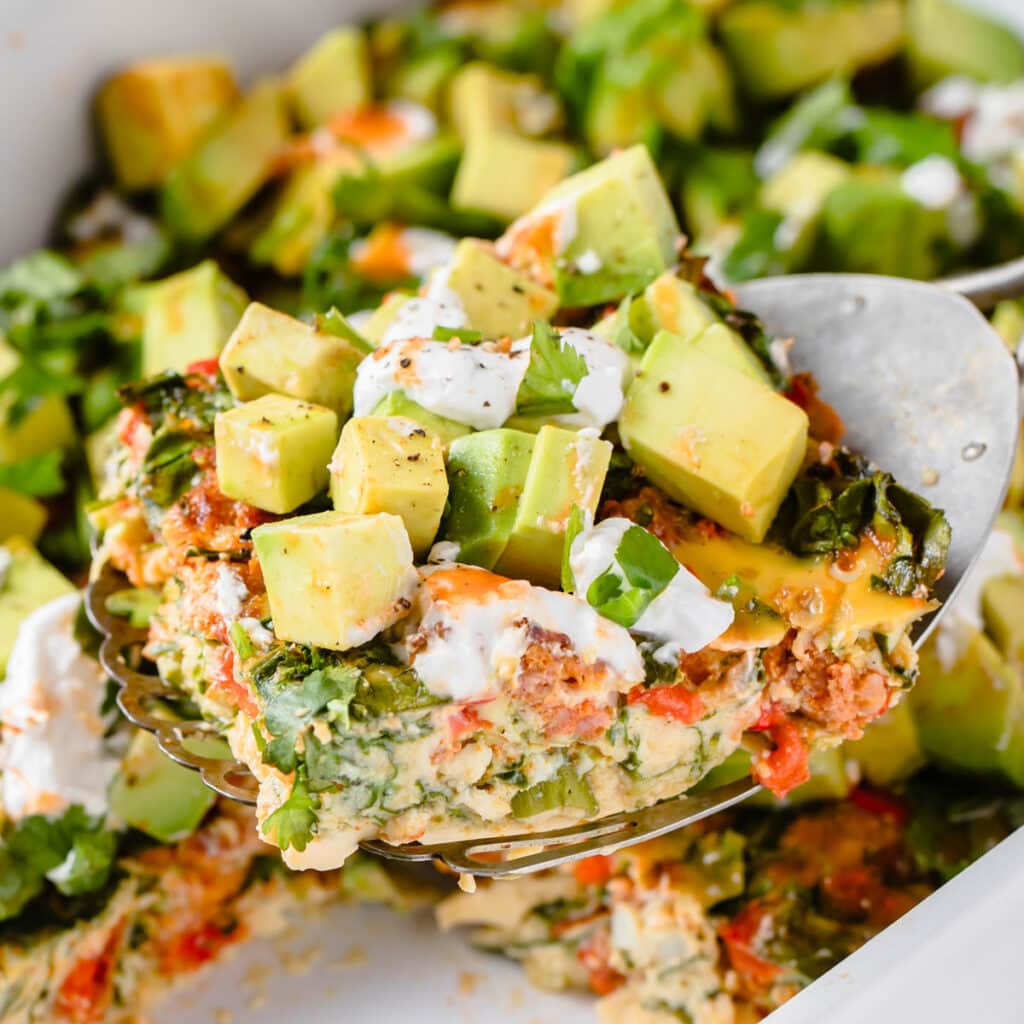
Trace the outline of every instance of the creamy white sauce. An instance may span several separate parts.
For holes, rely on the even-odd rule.
[[[557,421],[564,426],[602,428],[617,419],[621,411],[631,372],[630,362],[625,352],[612,342],[581,328],[568,328],[561,331],[560,338],[575,349],[587,365],[588,373],[576,387],[572,398],[578,412],[557,417]]]
[[[680,651],[691,653],[702,649],[721,635],[732,623],[735,614],[732,605],[712,597],[707,587],[682,565],[666,587],[648,606],[630,629],[634,633],[658,642],[657,660],[671,663],[677,660]],[[570,549],[570,565],[578,592],[584,596],[594,580],[616,564],[616,553],[623,535],[635,524],[624,518],[615,517],[583,530],[574,540]]]
[[[577,193],[574,192],[542,204],[511,224],[503,235],[495,242],[495,251],[502,260],[510,259],[514,256],[520,236],[532,234],[534,227],[549,219],[556,219],[553,234],[554,256],[560,256],[575,239],[578,230]]]
[[[429,564],[453,563],[457,561],[460,550],[460,544],[450,541],[438,541],[430,549],[427,560]]]
[[[105,725],[99,711],[105,692],[105,674],[95,660],[84,654],[72,631],[82,596],[73,592],[38,608],[22,623],[8,663],[6,680],[0,687],[0,772],[0,788],[5,813],[14,820],[33,814],[58,815],[74,804],[82,805],[90,814],[104,814],[107,809],[107,790],[120,762],[108,754],[104,742]]]
[[[408,269],[411,274],[422,277],[450,262],[454,254],[457,242],[452,236],[436,230],[418,227],[404,228],[401,234],[401,240],[408,254]]]
[[[602,269],[603,264],[599,255],[592,249],[588,249],[578,256],[576,260],[576,266],[578,271],[584,275],[590,275],[596,273]]]
[[[1002,575],[1024,573],[1024,561],[1012,535],[997,525],[987,539],[981,552],[962,582],[954,599],[943,612],[935,636],[936,652],[945,671],[951,670],[959,660],[972,633],[983,629],[982,604],[982,591],[989,580]]]
[[[214,586],[215,595],[222,618],[229,624],[241,617],[244,603],[249,598],[249,590],[237,572],[225,563],[221,563],[217,566],[216,579]]]
[[[642,681],[645,672],[640,654],[627,630],[600,617],[585,601],[576,597],[538,587],[520,579],[503,581],[484,570],[459,567],[421,571],[424,581],[417,595],[414,617],[418,620],[418,629],[397,647],[398,655],[411,664],[426,687],[436,694],[458,700],[495,696],[515,680],[521,659],[528,646],[530,625],[568,637],[575,652],[587,664],[602,662],[618,677],[610,690],[625,690]],[[449,593],[440,581],[460,573],[474,573],[495,582],[493,586]]]
[[[260,647],[268,646],[275,641],[274,633],[269,629],[258,619],[254,617],[242,617],[237,620],[244,630],[251,641]]]
[[[447,268],[442,268],[435,273],[425,294],[409,300],[400,307],[382,336],[382,345],[412,338],[431,339],[436,327],[455,328],[464,328],[468,326],[468,318],[459,296],[447,286]]]
[[[987,164],[1007,158],[1024,146],[1024,82],[1017,82],[1006,86],[988,85],[979,90],[974,108],[965,122],[961,139],[961,150],[968,159],[981,163]]]
[[[963,189],[964,183],[956,167],[948,158],[936,154],[932,154],[913,164],[903,171],[900,181],[903,192],[928,209],[944,209],[952,205]]]
[[[935,84],[920,97],[919,104],[923,111],[943,119],[956,119],[969,113],[975,105],[980,85],[973,80],[964,76],[950,76]]]
[[[490,350],[478,345],[453,345],[440,341],[401,340],[385,344],[359,365],[354,390],[354,415],[367,416],[390,393],[399,391],[429,411],[481,430],[500,427],[514,412],[517,394],[528,364],[526,349],[506,353]]]
[[[139,214],[113,191],[104,190],[84,209],[70,220],[67,233],[76,241],[86,242],[111,234],[118,234],[126,244],[136,244],[147,241],[157,234],[156,225],[149,219]]]

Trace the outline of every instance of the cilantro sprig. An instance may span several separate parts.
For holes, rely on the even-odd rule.
[[[588,372],[587,364],[581,355],[550,326],[535,320],[528,367],[518,392],[516,406],[517,414],[525,416],[549,416],[574,413],[576,409],[573,399],[577,387]]]
[[[262,831],[264,835],[271,834],[282,851],[293,848],[301,852],[305,849],[312,838],[318,820],[319,798],[312,794],[307,785],[304,772],[300,770],[297,774],[288,798],[263,822]]]
[[[272,738],[267,744],[263,754],[263,761],[289,774],[298,768],[298,744],[301,737],[308,743],[310,737],[306,734],[314,719],[327,711],[333,720],[340,722],[343,729],[349,725],[348,708],[355,696],[360,676],[359,671],[351,667],[338,665],[313,671],[300,682],[283,686],[269,699],[264,712],[264,723]]]

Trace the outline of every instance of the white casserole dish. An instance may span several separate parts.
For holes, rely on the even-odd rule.
[[[59,195],[90,162],[90,97],[103,76],[118,65],[150,54],[192,50],[228,52],[246,77],[277,69],[330,26],[368,12],[378,14],[403,4],[390,0],[3,0],[0,12],[0,118],[6,144],[0,172],[0,262],[15,256],[42,242]],[[403,917],[374,909],[336,908],[304,926],[293,942],[248,944],[233,961],[166,1006],[155,1018],[156,1024],[209,1024],[213,1019],[253,1024],[414,1021],[418,1024],[483,1021],[489,1024],[593,1024],[589,999],[546,995],[531,989],[517,966],[471,952],[457,936],[439,936],[427,916]],[[1007,841],[770,1017],[773,1024],[912,1024],[960,1024],[971,1019],[991,1024],[1017,1024],[1024,1019],[1024,994],[1019,978],[1019,941],[1024,932],[1024,830]],[[1024,0],[973,0],[977,4],[1024,28]]]

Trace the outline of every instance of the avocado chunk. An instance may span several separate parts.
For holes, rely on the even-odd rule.
[[[361,107],[371,102],[372,92],[369,51],[363,30],[355,27],[339,27],[327,33],[291,67],[288,73],[286,86],[289,103],[300,125],[308,129],[315,128],[336,113]]]
[[[316,247],[329,232],[337,217],[332,191],[342,175],[358,173],[365,164],[353,151],[341,150],[298,167],[292,172],[274,201],[269,220],[249,246],[249,256],[257,265],[270,265],[286,278],[300,276]]]
[[[665,331],[656,337],[644,356],[641,370],[628,391],[618,427],[626,450],[667,494],[755,544],[762,541],[805,456],[809,422],[803,410],[752,377],[708,355]]]
[[[671,272],[666,272],[651,282],[633,302],[630,309],[630,326],[647,345],[659,331],[666,330],[685,340],[694,338],[713,325],[721,323],[720,318],[700,296],[695,286],[691,282],[684,281]]]
[[[558,298],[554,293],[537,284],[520,272],[503,264],[488,244],[475,239],[463,239],[457,246],[447,271],[446,285],[460,297],[470,327],[480,331],[484,338],[498,339],[507,336],[515,339],[527,335],[534,320],[548,320],[558,308]]]
[[[968,624],[952,624],[958,633],[949,634],[942,630],[925,645],[920,654],[920,679],[908,697],[922,748],[932,761],[953,770],[986,775],[1003,776],[1019,786],[1024,785],[1024,684],[1019,671],[1009,664],[986,635]],[[955,644],[954,657],[943,646]]]
[[[163,843],[176,842],[192,834],[216,801],[216,795],[203,781],[198,773],[176,763],[161,751],[154,736],[146,731],[136,731],[109,792],[110,811],[124,823]]]
[[[100,130],[118,185],[125,190],[141,190],[161,185],[175,165],[190,153],[204,135],[237,102],[238,92],[231,68],[223,58],[212,56],[178,56],[143,60],[117,73],[104,84],[97,99],[97,111]]]
[[[767,372],[757,357],[747,345],[738,333],[722,323],[716,323],[706,328],[698,335],[691,339],[690,344],[692,348],[728,366],[769,387],[771,382]]]
[[[41,533],[47,518],[46,510],[41,503],[30,497],[5,487],[0,487],[0,543],[14,536],[19,536],[34,544]]]
[[[404,292],[395,291],[388,294],[381,303],[373,312],[362,327],[362,335],[373,347],[379,347],[387,330],[396,318],[399,310],[415,296]]]
[[[861,739],[845,744],[843,750],[858,763],[865,779],[874,786],[887,788],[908,778],[926,763],[927,759],[921,748],[909,701],[902,700],[866,728]]]
[[[899,0],[838,0],[829,4],[784,5],[768,0],[748,0],[725,10],[718,22],[722,40],[742,87],[756,100],[770,100],[785,97],[837,74],[849,73],[867,65],[879,63],[897,55],[904,41],[904,10]]]
[[[438,531],[449,490],[442,444],[439,438],[413,419],[371,416],[352,419],[345,425],[330,464],[330,493],[335,510],[345,513],[370,515],[380,512],[394,513],[402,518],[415,554],[419,559],[426,555]]]
[[[328,487],[328,465],[338,437],[338,419],[334,410],[281,395],[270,394],[216,415],[215,423],[216,454],[218,486],[225,495],[277,514],[288,514]]]
[[[945,210],[928,209],[902,190],[898,176],[871,177],[858,177],[839,184],[829,192],[823,203],[821,217],[821,244],[829,266],[847,271],[894,275],[919,279],[931,279],[940,269],[939,255],[943,243],[948,244],[949,238]]]
[[[220,368],[233,395],[243,403],[272,392],[333,409],[342,420],[348,417],[352,408],[352,393],[357,367],[363,356],[347,339],[320,331],[309,325],[254,301],[246,309],[221,353]]]
[[[255,547],[266,585],[275,634],[280,639],[342,651],[363,644],[400,619],[408,610],[417,582],[411,545],[401,518],[393,514],[349,515],[337,512],[323,512],[264,525],[253,530]]]
[[[442,538],[458,545],[458,561],[492,570],[505,548],[512,531],[529,468],[536,437],[523,431],[501,428],[469,434],[452,442],[449,449],[447,464],[450,491],[448,512],[443,523]]]
[[[1004,658],[1019,670],[1024,669],[1024,577],[1010,574],[993,577],[985,581],[981,594],[982,614],[986,629]]]
[[[448,448],[454,440],[470,433],[472,428],[445,417],[436,415],[407,397],[404,392],[396,391],[389,393],[372,411],[372,416],[396,416],[410,419],[418,423],[439,439],[443,447]]]
[[[545,196],[539,206],[511,226],[496,246],[503,261],[523,269],[539,280],[549,279],[558,293],[561,306],[580,307],[618,300],[640,290],[675,263],[679,230],[675,215],[647,148],[639,144],[607,158],[563,181]]]
[[[66,400],[59,394],[44,395],[20,417],[13,417],[9,415],[17,400],[14,390],[0,391],[0,465],[22,461],[56,449],[68,447],[76,441],[77,431]],[[0,335],[0,380],[14,372],[21,362],[21,357]]]
[[[481,211],[507,222],[527,212],[558,182],[565,178],[571,171],[575,158],[573,148],[562,143],[532,139],[503,130],[475,133],[467,140],[452,187],[450,199],[452,206],[458,209]],[[509,168],[515,168],[515,175],[508,174]]]
[[[696,139],[710,126],[723,131],[730,131],[735,128],[737,117],[732,81],[727,63],[718,49],[708,42],[697,41],[683,49],[657,84],[654,91],[654,106],[660,120],[673,134],[688,139]]]
[[[1008,82],[1024,77],[1024,43],[1017,32],[964,3],[947,0],[909,0],[907,11],[907,53],[912,75],[919,86],[928,86],[950,75],[963,75],[979,81]]]
[[[218,231],[252,198],[269,177],[273,163],[289,137],[281,88],[278,83],[268,80],[257,84],[211,131],[196,149],[173,169],[164,183],[161,200],[164,220],[174,233],[187,241],[203,241]]]
[[[557,589],[560,585],[562,557],[566,527],[574,505],[591,517],[595,514],[612,453],[612,445],[589,431],[576,432],[545,424],[537,434],[511,532],[495,568],[498,573],[516,578],[524,578],[541,585]]]
[[[205,260],[197,266],[155,283],[147,289],[142,328],[142,371],[144,376],[151,376],[166,370],[184,372],[190,363],[218,357],[246,307],[247,297],[244,291],[228,279],[213,260]]]
[[[4,676],[6,666],[22,621],[38,608],[57,598],[73,592],[75,588],[67,579],[44,559],[28,541],[21,537],[10,537],[0,545],[0,680]]]
[[[523,136],[544,136],[560,126],[562,113],[557,99],[545,89],[542,80],[535,75],[511,72],[481,61],[472,61],[454,75],[449,86],[449,109],[451,122],[459,136],[465,140],[497,130],[504,130]]]

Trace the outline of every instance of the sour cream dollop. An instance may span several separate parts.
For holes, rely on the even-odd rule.
[[[568,328],[561,331],[560,337],[577,351],[587,365],[587,372],[576,388],[572,399],[578,412],[557,417],[557,421],[564,426],[602,429],[619,417],[631,372],[628,355],[612,342],[581,328]]]
[[[528,350],[504,352],[479,345],[451,345],[446,342],[425,340],[419,337],[386,343],[359,365],[354,390],[354,415],[367,416],[390,393],[399,391],[429,411],[480,430],[499,427],[514,413],[517,394],[528,364]]]
[[[95,660],[84,653],[74,636],[74,622],[82,597],[75,592],[55,600],[36,610],[22,623],[8,664],[6,681],[0,686],[0,772],[0,789],[5,814],[16,820],[33,814],[58,815],[77,803],[93,815],[107,812],[107,790],[120,762],[108,754],[104,742],[105,724],[99,712],[105,689],[105,674]]]
[[[514,681],[535,628],[567,637],[574,654],[588,665],[604,664],[609,674],[608,692],[626,692],[644,679],[644,667],[638,650],[627,630],[599,616],[585,601],[573,596],[535,586],[524,580],[510,580],[474,566],[447,565],[422,571],[423,579],[414,607],[415,631],[398,647],[398,654],[413,667],[425,686],[435,694],[459,700],[495,696]]]
[[[719,637],[734,621],[734,609],[730,603],[713,598],[708,588],[682,564],[665,588],[647,607],[630,629],[634,633],[660,643],[655,658],[668,664],[676,661],[680,652],[692,653],[702,649]],[[584,595],[595,580],[616,563],[616,553],[625,532],[636,524],[625,518],[613,517],[582,531],[575,537],[570,548],[570,567],[579,593]]]

